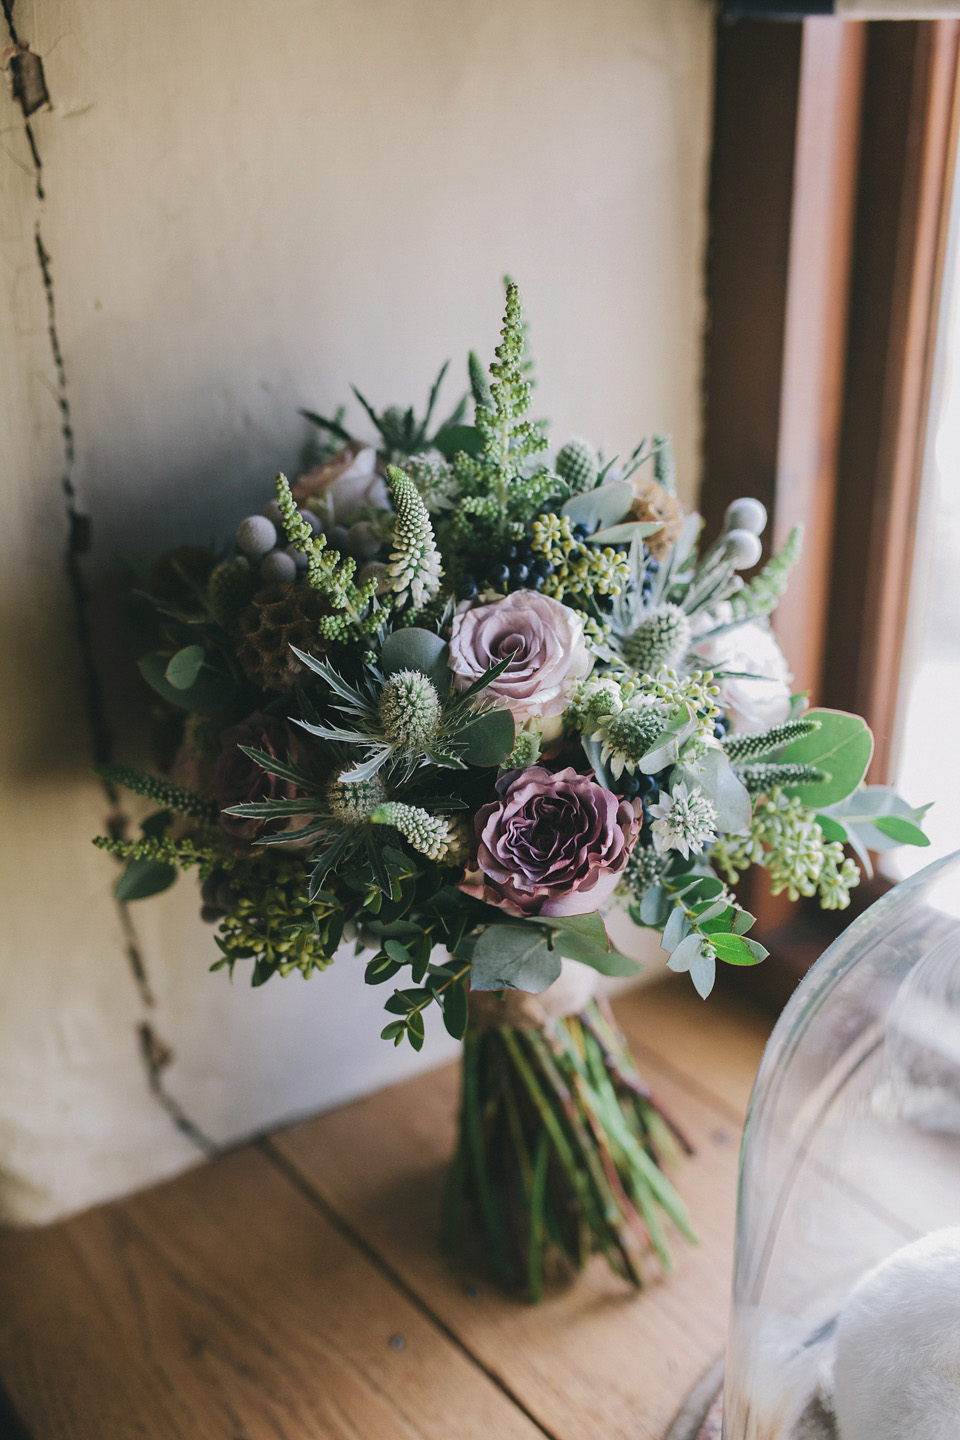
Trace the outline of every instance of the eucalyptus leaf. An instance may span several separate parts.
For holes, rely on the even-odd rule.
[[[643,894],[640,904],[640,914],[643,924],[655,928],[659,928],[666,923],[671,901],[665,889],[659,885],[651,885]]]
[[[874,823],[877,829],[886,837],[893,840],[897,844],[908,844],[920,847],[926,847],[931,843],[929,837],[916,825],[901,816],[896,815],[878,816]]]
[[[880,852],[893,848],[901,843],[922,844],[920,840],[900,841],[876,823],[880,817],[898,817],[919,830],[930,805],[912,807],[889,786],[869,785],[861,788],[841,801],[826,808],[824,812],[828,819],[843,826],[849,842],[858,852],[868,849]]]
[[[465,986],[458,981],[442,994],[441,1000],[444,1024],[449,1034],[456,1039],[462,1039],[466,1032],[468,1020],[468,998]]]
[[[766,958],[769,952],[758,942],[737,934],[716,934],[711,936],[710,943],[718,958],[725,963],[740,966],[752,966]]]
[[[690,976],[696,990],[702,999],[706,999],[712,991],[715,982],[716,972],[716,959],[709,949],[703,949],[691,963],[689,969]]]
[[[160,861],[151,859],[132,859],[128,863],[114,890],[116,900],[124,902],[147,898],[168,889],[174,882],[177,876],[177,871],[175,867]]]
[[[663,522],[639,522],[633,521],[605,527],[587,537],[588,543],[603,545],[629,544],[635,537],[642,540],[663,528]]]
[[[848,838],[847,831],[839,821],[824,813],[817,813],[815,817],[816,822],[823,834],[825,840],[829,843],[835,842],[846,843]]]
[[[380,662],[384,675],[388,677],[403,670],[415,670],[428,677],[443,697],[449,692],[451,674],[447,662],[449,647],[439,635],[420,627],[396,630],[386,637],[381,651]]]
[[[589,531],[618,524],[629,511],[634,497],[632,485],[624,481],[610,481],[593,490],[573,496],[563,504],[561,514],[569,518],[571,525],[583,524]]]
[[[448,460],[459,452],[475,457],[482,454],[484,442],[482,434],[476,427],[464,425],[444,425],[433,437],[431,444]]]
[[[152,653],[142,657],[138,662],[138,669],[145,680],[162,698],[183,709],[198,713],[209,713],[221,708],[229,697],[230,690],[221,678],[206,668],[200,670],[194,683],[187,688],[177,688],[166,679],[167,660],[161,655]]]
[[[504,709],[492,709],[482,713],[460,732],[458,739],[465,747],[462,757],[470,764],[482,767],[499,766],[510,754],[515,744],[515,722],[511,713]]]
[[[667,920],[661,939],[661,948],[669,952],[675,950],[690,930],[690,924],[684,909],[681,905],[675,904]]]
[[[478,937],[473,953],[470,976],[471,989],[478,991],[493,991],[508,988],[537,993],[545,989],[558,978],[562,968],[561,955],[549,948],[547,936],[542,929],[532,926],[489,925]]]
[[[189,690],[195,683],[205,660],[205,651],[202,645],[192,644],[181,649],[174,654],[165,668],[164,677],[169,684],[179,691]]]
[[[694,932],[687,935],[676,947],[667,962],[668,968],[677,973],[683,973],[689,970],[696,958],[700,955],[704,942],[700,936]]]
[[[811,783],[783,786],[784,793],[819,811],[852,794],[861,784],[872,756],[873,737],[865,722],[858,716],[830,709],[817,709],[808,712],[809,718],[820,721],[820,728],[812,734],[802,737],[786,746],[779,758],[781,762],[814,765],[826,772],[828,779]]]

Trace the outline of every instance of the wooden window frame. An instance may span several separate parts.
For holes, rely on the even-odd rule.
[[[805,524],[805,551],[774,623],[801,689],[809,690],[813,703],[857,711],[868,719],[876,739],[870,781],[889,781],[895,761],[898,680],[906,625],[957,142],[960,21],[860,22],[818,17],[800,22],[743,21],[718,25],[714,133],[707,274],[708,318],[704,375],[704,513],[709,531],[718,528],[726,505],[740,494],[756,494],[770,510],[767,543],[776,548],[797,521]],[[757,932],[773,952],[757,971],[726,978],[779,1004],[842,925],[880,892],[883,880],[861,886],[854,906],[839,917],[772,897],[763,878],[752,880],[745,900],[758,916]]]

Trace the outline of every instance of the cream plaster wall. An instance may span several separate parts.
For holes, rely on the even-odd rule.
[[[710,107],[711,9],[702,0],[204,0],[15,1],[18,35],[43,57],[53,106],[30,120],[42,164],[42,202],[20,112],[8,92],[0,96],[0,400],[4,481],[0,528],[0,775],[3,945],[0,960],[0,1214],[18,1224],[44,1220],[180,1169],[200,1153],[150,1091],[137,1037],[145,1024],[172,1056],[159,1073],[168,1101],[217,1144],[375,1086],[449,1053],[450,1043],[429,1045],[422,1061],[378,1041],[382,993],[365,990],[349,957],[320,979],[275,981],[258,993],[205,972],[213,948],[188,882],[129,911],[150,989],[137,985],[126,955],[131,939],[111,898],[113,866],[88,843],[105,818],[102,792],[86,775],[92,753],[74,605],[65,574],[66,513],[58,387],[34,234],[49,253],[54,314],[77,453],[67,472],[93,528],[93,550],[82,559],[109,724],[121,755],[134,756],[133,688],[108,601],[112,556],[230,532],[234,519],[266,500],[273,471],[294,466],[304,432],[296,407],[334,408],[353,379],[375,402],[420,400],[442,359],[495,344],[504,270],[520,279],[540,364],[537,409],[556,417],[558,437],[584,432],[622,448],[653,427],[673,431],[688,495],[696,477],[704,197]]]

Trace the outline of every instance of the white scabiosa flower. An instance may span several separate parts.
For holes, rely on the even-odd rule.
[[[654,844],[660,855],[669,850],[678,850],[687,860],[691,853],[700,854],[706,845],[717,840],[717,812],[712,802],[698,789],[689,789],[685,782],[678,782],[672,792],[663,792],[660,801],[647,807],[647,813],[655,818],[652,828]]]

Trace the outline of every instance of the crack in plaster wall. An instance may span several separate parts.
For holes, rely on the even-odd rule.
[[[81,561],[91,548],[92,520],[78,508],[74,482],[75,444],[66,368],[59,338],[51,257],[44,244],[39,217],[34,228],[35,251],[45,297],[48,336],[56,379],[55,397],[59,409],[63,456],[62,489],[68,528],[65,563],[83,682],[84,707],[93,762],[102,765],[111,759],[113,746],[104,708],[102,686],[94,655],[89,613],[90,599]],[[208,1158],[220,1150],[168,1091],[163,1074],[175,1059],[173,1051],[161,1038],[146,1016],[136,1026],[137,1045],[149,1091],[179,1131]],[[116,899],[126,958],[144,1009],[154,1010],[156,1001],[136,928],[126,903]],[[42,160],[29,116],[44,100],[34,103],[14,74],[13,94],[24,115],[24,130],[34,166],[37,202],[47,199],[42,180]],[[12,48],[4,53],[9,69],[14,58],[30,55],[39,65],[39,80],[34,76],[33,97],[40,91],[50,104],[41,58],[34,55],[18,33],[14,18],[14,0],[0,0]],[[110,835],[121,837],[130,824],[111,781],[100,780],[107,806],[106,827]]]

